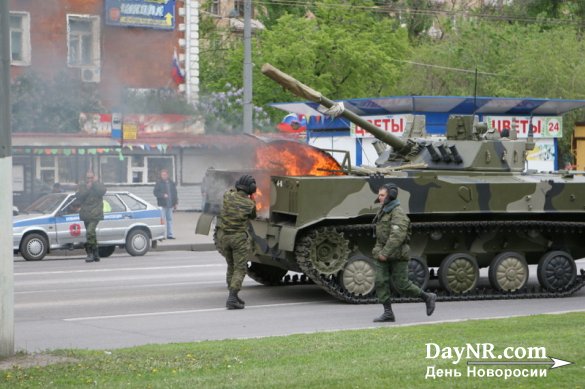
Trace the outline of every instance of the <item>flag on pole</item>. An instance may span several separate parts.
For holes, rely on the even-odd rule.
[[[277,128],[282,132],[291,133],[298,133],[306,131],[307,127],[307,121],[304,116],[300,114],[290,113],[283,119],[281,123],[277,124]]]
[[[171,76],[174,82],[178,85],[185,83],[185,71],[181,68],[178,57],[176,49],[174,51],[172,65]]]

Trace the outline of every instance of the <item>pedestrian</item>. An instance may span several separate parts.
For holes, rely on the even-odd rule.
[[[169,177],[169,173],[167,169],[162,169],[160,172],[160,178],[155,185],[153,192],[154,195],[157,199],[158,206],[162,207],[166,223],[167,230],[166,235],[167,239],[175,239],[173,231],[173,211],[177,210],[178,200],[176,185]]]
[[[96,230],[99,223],[104,218],[103,209],[103,197],[106,192],[106,187],[96,179],[95,174],[89,170],[86,174],[85,184],[80,184],[75,195],[80,207],[79,215],[84,224],[86,232],[86,240],[85,247],[87,255],[86,262],[99,262],[100,258],[97,241],[97,235]]]
[[[433,293],[426,293],[408,279],[408,263],[410,259],[410,250],[409,243],[411,231],[409,218],[402,209],[398,197],[398,187],[394,184],[390,183],[384,185],[379,189],[376,201],[383,205],[374,218],[376,243],[372,251],[376,269],[376,276],[375,280],[376,292],[379,302],[385,307],[382,315],[374,319],[374,322],[395,322],[395,317],[391,309],[390,288],[390,282],[392,282],[399,294],[410,297],[421,297],[426,305],[426,312],[429,317],[435,309],[436,295]]]
[[[223,198],[223,204],[216,227],[216,246],[221,255],[225,257],[227,264],[226,280],[229,293],[226,303],[226,309],[244,309],[245,303],[238,295],[247,270],[247,262],[252,252],[252,240],[250,232],[251,225],[249,220],[256,217],[256,204],[252,196],[256,191],[256,182],[253,176],[243,175],[237,180],[235,187],[225,192]]]

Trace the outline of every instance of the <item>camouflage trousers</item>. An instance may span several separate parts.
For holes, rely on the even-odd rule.
[[[375,283],[377,296],[380,303],[385,303],[390,299],[391,295],[390,291],[391,283],[401,296],[412,297],[419,297],[423,291],[408,278],[408,261],[400,260],[390,260],[383,262],[375,259],[376,274]]]
[[[226,259],[227,265],[226,282],[229,289],[240,290],[247,271],[247,263],[251,254],[251,241],[247,233],[243,232],[242,233],[226,234],[218,229],[217,236],[216,246],[219,252]]]
[[[99,220],[97,221],[84,221],[84,224],[86,232],[86,242],[85,247],[89,249],[93,249],[93,248],[97,247],[97,235],[96,231]]]

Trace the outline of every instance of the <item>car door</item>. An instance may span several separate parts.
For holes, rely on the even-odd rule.
[[[97,233],[98,244],[102,244],[110,242],[119,242],[124,240],[126,231],[132,222],[132,216],[130,212],[116,194],[112,193],[106,193],[104,196],[104,219],[98,224]]]
[[[62,207],[56,214],[55,219],[56,239],[58,244],[63,246],[70,244],[77,245],[85,242],[85,230],[83,222],[79,219],[79,204],[74,201],[73,195],[64,202]]]

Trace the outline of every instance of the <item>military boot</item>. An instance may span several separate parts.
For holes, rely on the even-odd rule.
[[[99,248],[96,246],[93,250],[94,257],[94,261],[97,262],[99,262],[101,258],[100,257],[99,252]]]
[[[422,298],[426,305],[426,310],[427,316],[431,316],[433,313],[435,309],[436,298],[437,298],[436,294],[432,293],[421,292],[421,298]]]
[[[245,301],[241,299],[238,295],[239,291],[236,291],[235,294],[237,300],[240,304],[245,305]]]
[[[85,248],[85,252],[86,250],[87,257],[85,260],[85,262],[93,262],[95,261],[95,257],[93,251],[90,247],[86,245]]]
[[[393,322],[395,321],[395,317],[392,310],[390,300],[386,301],[388,302],[383,303],[384,311],[382,315],[378,317],[373,320],[375,322]]]
[[[228,298],[226,302],[226,307],[228,310],[237,309],[243,309],[244,305],[239,302],[237,298],[237,295],[238,291],[234,289],[229,289],[229,294]]]

